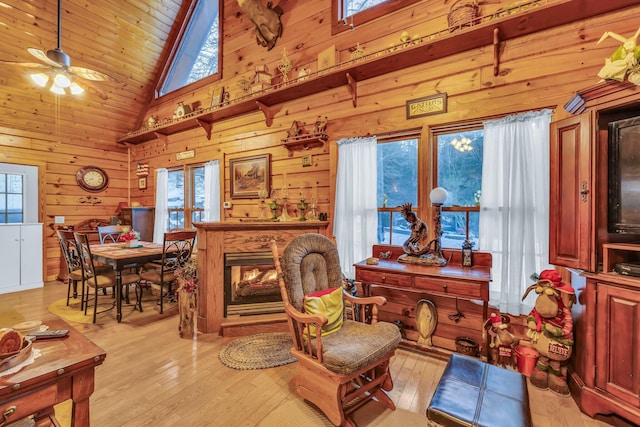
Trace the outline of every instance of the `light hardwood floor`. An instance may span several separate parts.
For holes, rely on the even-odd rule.
[[[106,361],[96,369],[95,391],[91,399],[91,418],[93,427],[128,426],[217,426],[255,426],[272,411],[290,399],[299,399],[289,389],[289,381],[294,374],[295,364],[263,370],[235,370],[222,365],[218,358],[219,349],[232,339],[204,333],[192,340],[179,338],[177,328],[178,322],[177,315],[159,315],[145,324],[110,323],[106,324],[71,324],[107,352]],[[424,415],[445,364],[442,360],[400,348],[393,359],[391,368],[395,386],[390,395],[397,407]],[[549,391],[542,391],[529,385],[530,400],[533,423],[535,427],[594,427],[607,425],[581,413],[572,399],[560,397]],[[0,295],[2,301],[18,310],[26,320],[45,319],[53,317],[46,308],[53,302],[66,296],[66,286],[58,282],[52,282],[39,289]],[[295,426],[305,426],[305,420],[300,419]],[[123,311],[124,320],[130,307],[125,307]]]

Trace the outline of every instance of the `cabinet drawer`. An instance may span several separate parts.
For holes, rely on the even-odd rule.
[[[11,423],[33,414],[45,408],[53,406],[56,402],[57,388],[56,383],[51,385],[36,389],[27,393],[18,396],[12,399],[0,402],[0,415],[12,412],[7,417],[7,422]]]
[[[389,273],[378,271],[372,271],[358,270],[357,275],[357,280],[366,284],[375,283],[387,285],[392,285],[406,287],[412,287],[412,280],[411,276],[399,274]]]
[[[415,287],[418,289],[423,289],[437,294],[464,297],[474,299],[483,299],[481,285],[477,283],[468,283],[460,282],[444,279],[440,279],[421,277],[415,277]]]

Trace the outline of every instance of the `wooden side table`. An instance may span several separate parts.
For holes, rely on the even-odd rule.
[[[72,427],[90,427],[89,399],[94,390],[94,368],[103,363],[107,353],[59,318],[42,321],[50,330],[69,329],[68,337],[61,339],[38,340],[33,343],[33,348],[41,350],[41,356],[32,363],[14,374],[0,377],[0,424],[3,416],[8,424],[33,414],[36,427],[59,425],[56,420],[53,406],[67,400],[72,399]]]

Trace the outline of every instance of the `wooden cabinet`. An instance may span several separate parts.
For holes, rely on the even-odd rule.
[[[591,231],[593,202],[594,198],[592,178],[591,113],[587,112],[579,116],[572,117],[552,124],[550,135],[550,183],[549,260],[551,264],[590,271],[595,271],[594,235]]]
[[[150,242],[153,241],[155,214],[155,208],[151,207],[128,207],[121,209],[120,218],[123,225],[128,225],[132,227],[132,229],[139,232],[141,240]]]
[[[380,259],[376,265],[370,265],[363,261],[355,264],[356,280],[362,284],[363,295],[384,296],[388,302],[380,309],[378,316],[380,320],[401,324],[404,345],[432,353],[444,353],[456,350],[455,339],[461,336],[470,338],[483,347],[482,342],[482,329],[477,325],[482,325],[488,314],[489,284],[491,277],[491,255],[486,253],[474,253],[474,267],[462,267],[460,250],[445,250],[447,259],[452,259],[447,266],[442,267],[402,263],[397,261],[397,254],[403,252],[384,245],[375,245],[373,253],[388,252],[396,254],[390,259]],[[416,343],[420,337],[416,321],[416,306],[419,300],[427,299],[435,304],[438,315],[438,322],[432,338],[433,346],[429,348]]]
[[[43,286],[43,243],[42,239],[43,231],[42,224],[6,224],[0,225],[0,262],[0,270],[3,274],[0,278],[0,294],[35,288]]]
[[[640,278],[621,276],[615,273],[586,274],[585,299],[590,302],[585,314],[577,323],[576,336],[577,363],[569,383],[576,402],[582,411],[592,417],[598,414],[615,414],[635,424],[640,424],[640,351]]]

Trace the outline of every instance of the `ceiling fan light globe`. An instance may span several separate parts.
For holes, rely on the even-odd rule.
[[[37,84],[42,87],[46,86],[49,80],[49,78],[46,74],[42,73],[34,73],[29,77]]]
[[[69,88],[70,91],[72,95],[78,95],[83,93],[84,91],[84,89],[75,82],[72,82]]]
[[[53,84],[50,89],[50,91],[56,94],[60,95],[64,95],[65,93],[64,87],[63,89],[62,87],[55,85],[57,84]]]
[[[71,85],[71,81],[68,76],[63,73],[57,73],[54,77],[54,84],[58,86],[58,87],[65,88],[69,87]]]

